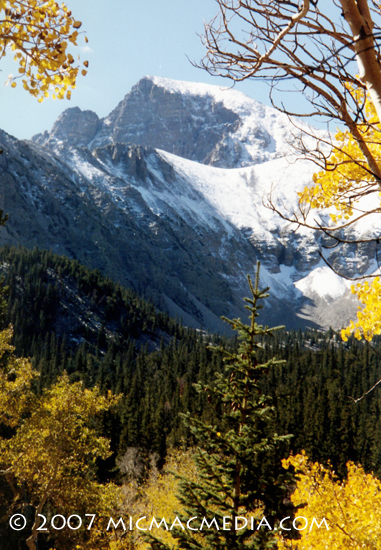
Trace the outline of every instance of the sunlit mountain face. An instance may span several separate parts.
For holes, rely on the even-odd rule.
[[[264,206],[269,192],[286,213],[297,210],[297,192],[310,183],[316,165],[304,160],[296,160],[294,148],[302,125],[236,91],[203,84],[180,82],[154,77],[141,79],[108,116],[101,120],[94,112],[74,108],[65,110],[50,130],[36,136],[30,141],[19,141],[1,131],[0,142],[4,154],[0,155],[2,208],[9,213],[9,222],[0,235],[0,242],[45,248],[75,258],[149,297],[160,308],[183,319],[184,324],[213,331],[226,330],[219,316],[245,316],[241,298],[247,294],[246,274],[253,272],[257,259],[262,261],[261,282],[270,287],[271,296],[261,321],[273,324],[284,324],[289,328],[311,326],[340,328],[355,314],[357,306],[350,293],[349,284],[329,269],[319,255],[320,249],[337,270],[351,276],[375,271],[375,244],[349,245],[344,250],[323,250],[320,234],[298,228]],[[380,232],[377,219],[363,222],[355,235],[373,235]]]

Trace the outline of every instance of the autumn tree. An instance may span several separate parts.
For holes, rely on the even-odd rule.
[[[55,385],[38,397],[32,392],[32,383],[37,374],[33,371],[29,361],[15,357],[10,341],[12,334],[11,328],[0,333],[0,419],[1,423],[0,454],[0,486],[2,494],[2,522],[8,524],[11,516],[21,513],[26,519],[25,540],[29,550],[36,550],[38,536],[42,534],[53,536],[64,548],[80,541],[83,548],[96,548],[96,538],[103,539],[103,534],[94,526],[90,542],[85,529],[51,529],[50,519],[56,514],[67,517],[73,514],[77,516],[73,521],[87,521],[85,514],[92,513],[100,515],[109,513],[118,504],[119,490],[111,484],[105,487],[96,481],[96,459],[109,457],[109,441],[97,433],[96,418],[113,404],[115,398],[102,396],[97,389],[87,390],[79,383],[70,384],[66,374],[61,377]],[[42,520],[41,515],[47,516],[47,524],[43,531],[39,530]],[[8,527],[8,537],[12,537],[12,530]]]
[[[346,237],[345,230],[355,226],[365,215],[380,214],[381,165],[379,160],[381,153],[380,127],[381,113],[381,60],[378,41],[381,36],[381,12],[379,4],[371,0],[338,0],[333,2],[301,0],[297,2],[246,0],[216,0],[219,10],[218,16],[205,27],[204,42],[208,51],[201,66],[212,74],[223,76],[236,82],[248,79],[264,79],[270,84],[270,97],[274,106],[284,113],[301,117],[318,117],[344,125],[333,140],[328,133],[325,138],[303,128],[304,132],[315,138],[316,146],[312,151],[301,137],[296,153],[317,163],[319,171],[314,177],[313,186],[304,190],[299,197],[299,211],[291,214],[282,212],[271,197],[268,205],[289,221],[321,231],[337,245],[357,243],[356,237]],[[359,318],[343,334],[344,339],[353,331],[358,338],[364,337],[369,340],[376,334],[381,334],[381,309],[380,278],[358,284],[353,290],[366,306],[359,313]],[[291,89],[305,99],[298,102],[302,109],[297,112],[288,105],[286,92]],[[310,215],[313,210],[328,209],[331,214],[330,219],[317,221]],[[377,239],[361,239],[362,242]]]
[[[70,10],[63,4],[59,5],[55,0],[0,0],[0,60],[8,54],[13,55],[15,60],[19,64],[18,76],[10,78],[11,86],[16,87],[18,78],[22,80],[23,87],[40,102],[52,92],[53,99],[71,98],[71,90],[75,88],[80,66],[70,51],[70,46],[76,46],[81,22],[75,20]],[[86,75],[86,69],[82,68],[81,74]],[[83,65],[87,68],[89,62],[85,61]]]
[[[193,449],[184,450],[172,447],[169,451],[163,468],[159,469],[156,464],[158,456],[154,454],[150,456],[150,466],[148,476],[145,480],[141,482],[141,474],[144,469],[145,459],[136,448],[128,448],[123,456],[117,463],[123,478],[122,490],[123,496],[123,502],[120,510],[122,517],[145,518],[141,525],[143,529],[152,524],[152,532],[158,540],[168,545],[173,549],[178,547],[175,539],[170,528],[177,514],[184,512],[178,497],[179,489],[179,478],[186,476],[188,480],[197,481],[197,473],[193,458]],[[148,550],[150,546],[144,535],[144,530],[134,529],[123,532],[115,532],[115,538],[120,544],[122,549],[131,548],[138,550]],[[158,526],[164,517],[165,522]],[[151,521],[156,517],[156,523]],[[168,529],[164,528],[166,523]]]
[[[291,466],[295,469],[297,480],[297,486],[291,498],[295,506],[302,506],[300,514],[305,519],[301,519],[299,525],[300,539],[291,541],[280,537],[278,543],[278,550],[322,550],[328,548],[332,550],[352,549],[357,550],[367,548],[376,550],[381,548],[379,533],[381,526],[381,481],[371,474],[366,474],[361,466],[357,466],[351,462],[347,464],[348,474],[345,480],[339,480],[331,469],[318,463],[310,463],[307,456],[303,453],[283,461],[285,469]]]

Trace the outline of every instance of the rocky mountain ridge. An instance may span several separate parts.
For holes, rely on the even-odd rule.
[[[291,212],[295,208],[298,190],[310,182],[314,166],[302,160],[290,165],[290,143],[296,139],[297,126],[277,112],[233,90],[223,90],[213,86],[146,77],[139,82],[109,116],[102,120],[94,113],[76,108],[64,111],[49,132],[35,136],[31,142],[17,140],[1,132],[0,142],[5,154],[0,157],[2,208],[11,215],[8,224],[0,236],[0,243],[43,247],[73,257],[152,298],[158,306],[182,318],[186,325],[224,331],[220,315],[243,316],[242,298],[247,292],[246,274],[252,272],[257,259],[262,261],[262,282],[271,286],[271,299],[264,313],[264,321],[273,324],[285,323],[289,328],[308,325],[340,328],[357,309],[350,295],[349,284],[332,273],[319,256],[321,245],[318,235],[294,227],[263,206],[263,202],[273,185],[279,203]],[[370,272],[375,269],[374,254],[375,243],[364,246],[347,245],[344,260],[333,250],[328,259],[349,274]],[[362,234],[379,231],[377,224],[360,227]]]
[[[55,123],[50,131],[34,136],[33,140],[41,145],[53,147],[58,144],[64,144],[92,149],[112,143],[132,143],[164,150],[181,157],[208,165],[229,168],[248,166],[281,157],[290,149],[289,142],[294,140],[298,130],[291,125],[287,117],[237,91],[204,84],[185,83],[156,77],[145,77],[140,80],[108,116],[101,120],[93,111],[82,111],[77,107],[65,110]]]

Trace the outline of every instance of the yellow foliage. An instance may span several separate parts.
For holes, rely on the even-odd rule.
[[[2,459],[11,464],[10,470],[19,483],[28,487],[32,501],[38,502],[50,480],[54,480],[54,487],[61,487],[55,497],[56,503],[63,509],[74,505],[77,497],[75,487],[77,483],[81,486],[81,491],[89,491],[89,499],[91,495],[91,481],[84,478],[92,470],[94,461],[97,457],[105,459],[110,453],[108,440],[97,435],[95,429],[91,425],[95,416],[110,407],[109,400],[99,394],[96,388],[90,391],[83,388],[81,383],[70,384],[66,373],[51,389],[46,391],[40,399],[35,396],[32,415],[24,420],[14,436],[4,443]],[[67,483],[66,478],[70,478],[70,484]]]
[[[192,481],[196,481],[197,477],[197,470],[193,460],[192,452],[187,452],[179,450],[172,450],[168,456],[162,472],[152,471],[148,480],[139,490],[132,508],[129,506],[135,518],[145,516],[148,518],[156,517],[159,522],[162,518],[166,518],[167,523],[170,525],[177,515],[184,512],[183,508],[177,496],[179,493],[179,480],[176,475],[183,476]],[[163,528],[155,528],[151,531],[154,536],[174,549],[178,547],[177,542],[172,536],[170,531],[168,531]],[[143,538],[137,535],[135,542],[137,550],[149,550],[151,547]]]
[[[352,320],[349,326],[341,331],[342,340],[347,341],[348,337],[352,332],[358,340],[364,338],[368,341],[372,340],[373,336],[381,334],[381,280],[377,276],[371,283],[367,279],[363,282],[351,287],[352,293],[357,294],[358,298],[364,306],[363,310],[359,305],[359,310],[357,314],[358,320],[356,324]]]
[[[299,195],[299,201],[301,205],[306,204],[316,209],[334,208],[337,212],[329,214],[332,220],[336,225],[339,220],[348,220],[353,216],[358,202],[363,196],[378,192],[374,208],[380,207],[380,199],[379,186],[360,148],[358,140],[348,131],[338,131],[336,135],[336,143],[332,154],[326,164],[326,169],[313,175],[314,186],[305,188]],[[346,341],[352,332],[356,338],[360,340],[364,338],[369,341],[376,335],[381,334],[381,289],[380,278],[375,278],[373,282],[365,281],[352,287],[352,293],[356,295],[364,307],[358,306],[357,322],[351,321],[348,327],[341,331],[342,340]],[[356,127],[376,162],[381,165],[381,126],[373,104],[363,90],[359,90],[347,85],[347,90],[358,105],[363,105],[367,123]],[[363,213],[360,209],[358,213]]]
[[[70,100],[69,88],[74,88],[80,67],[74,64],[74,59],[68,50],[68,44],[77,45],[78,29],[82,24],[75,20],[68,8],[63,4],[59,5],[55,0],[0,0],[0,9],[3,13],[0,19],[0,58],[6,55],[10,50],[16,52],[14,58],[20,65],[19,74],[16,78],[22,78],[23,87],[41,102],[46,97],[51,87],[59,87],[60,93],[55,96],[59,99],[66,97]],[[16,83],[14,78],[10,77],[11,86],[15,87]]]
[[[179,497],[182,479],[192,483],[199,483],[199,475],[195,460],[194,450],[183,451],[178,449],[172,449],[167,457],[165,466],[160,473],[155,469],[151,470],[150,476],[146,483],[139,487],[133,482],[124,486],[124,517],[132,516],[134,521],[141,517],[147,517],[146,524],[151,524],[152,518],[156,518],[158,525],[163,517],[168,525],[168,531],[163,525],[158,528],[154,523],[150,534],[173,550],[179,549],[179,541],[172,536],[170,529],[177,516],[187,517],[186,511]],[[135,529],[126,538],[113,542],[114,546],[109,550],[126,550],[130,548],[137,550],[149,550],[153,548],[142,533]],[[263,508],[256,503],[251,512],[255,517],[263,517]],[[203,538],[194,532],[194,539],[202,548]]]
[[[116,507],[121,506],[121,489],[112,484],[102,485],[94,479],[95,461],[100,458],[106,459],[110,454],[109,441],[98,435],[95,422],[96,417],[116,402],[116,398],[110,395],[104,398],[97,389],[86,390],[81,383],[70,384],[68,376],[64,374],[53,387],[38,397],[31,391],[31,383],[36,374],[27,360],[15,358],[11,344],[12,330],[8,329],[0,332],[0,422],[13,428],[13,435],[0,439],[0,468],[3,474],[2,483],[8,482],[13,498],[9,505],[9,515],[15,512],[27,513],[30,518],[34,512],[34,523],[30,537],[33,542],[37,540],[40,521],[38,514],[54,515],[55,511],[67,517],[75,512],[85,519],[85,514],[90,512],[101,516],[89,535],[84,529],[79,531],[67,529],[55,532],[56,539],[74,548],[74,542],[81,539],[81,549],[108,548],[108,543],[101,517],[112,514]]]
[[[356,201],[363,195],[371,190],[376,191],[378,188],[377,183],[360,148],[358,141],[348,130],[343,132],[338,130],[335,136],[336,140],[332,153],[326,163],[325,170],[313,175],[314,186],[305,188],[299,195],[300,204],[306,203],[315,209],[335,208],[338,213],[330,215],[334,223],[341,219],[348,220],[353,214]],[[358,105],[364,104],[364,112],[368,123],[363,125],[359,124],[357,128],[373,157],[377,162],[381,162],[381,127],[373,104],[362,90],[354,90],[351,86],[346,87]]]
[[[28,410],[34,397],[30,389],[30,385],[32,381],[38,375],[33,370],[29,361],[22,358],[16,358],[14,355],[14,347],[10,344],[13,334],[12,327],[0,332],[0,423],[14,427],[18,424],[23,413]]]
[[[315,524],[313,528],[300,531],[301,539],[291,542],[279,537],[278,550],[348,550],[381,549],[381,539],[379,535],[381,527],[381,482],[370,474],[366,474],[362,468],[350,462],[347,464],[348,472],[347,479],[342,482],[336,479],[332,471],[317,463],[309,463],[306,455],[303,453],[283,461],[284,467],[294,466],[298,475],[297,487],[291,498],[295,505],[306,505],[301,509],[300,514],[307,518],[310,526],[314,517],[318,523],[325,517],[329,530],[324,525],[318,529]]]

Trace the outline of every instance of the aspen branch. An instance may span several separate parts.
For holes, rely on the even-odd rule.
[[[309,0],[304,0],[303,5],[299,13],[295,14],[291,19],[289,23],[285,29],[281,32],[279,34],[274,41],[272,46],[267,53],[266,53],[259,58],[257,65],[253,71],[257,71],[262,65],[262,64],[268,60],[274,51],[275,51],[282,40],[300,20],[306,16],[309,10],[310,4]]]

